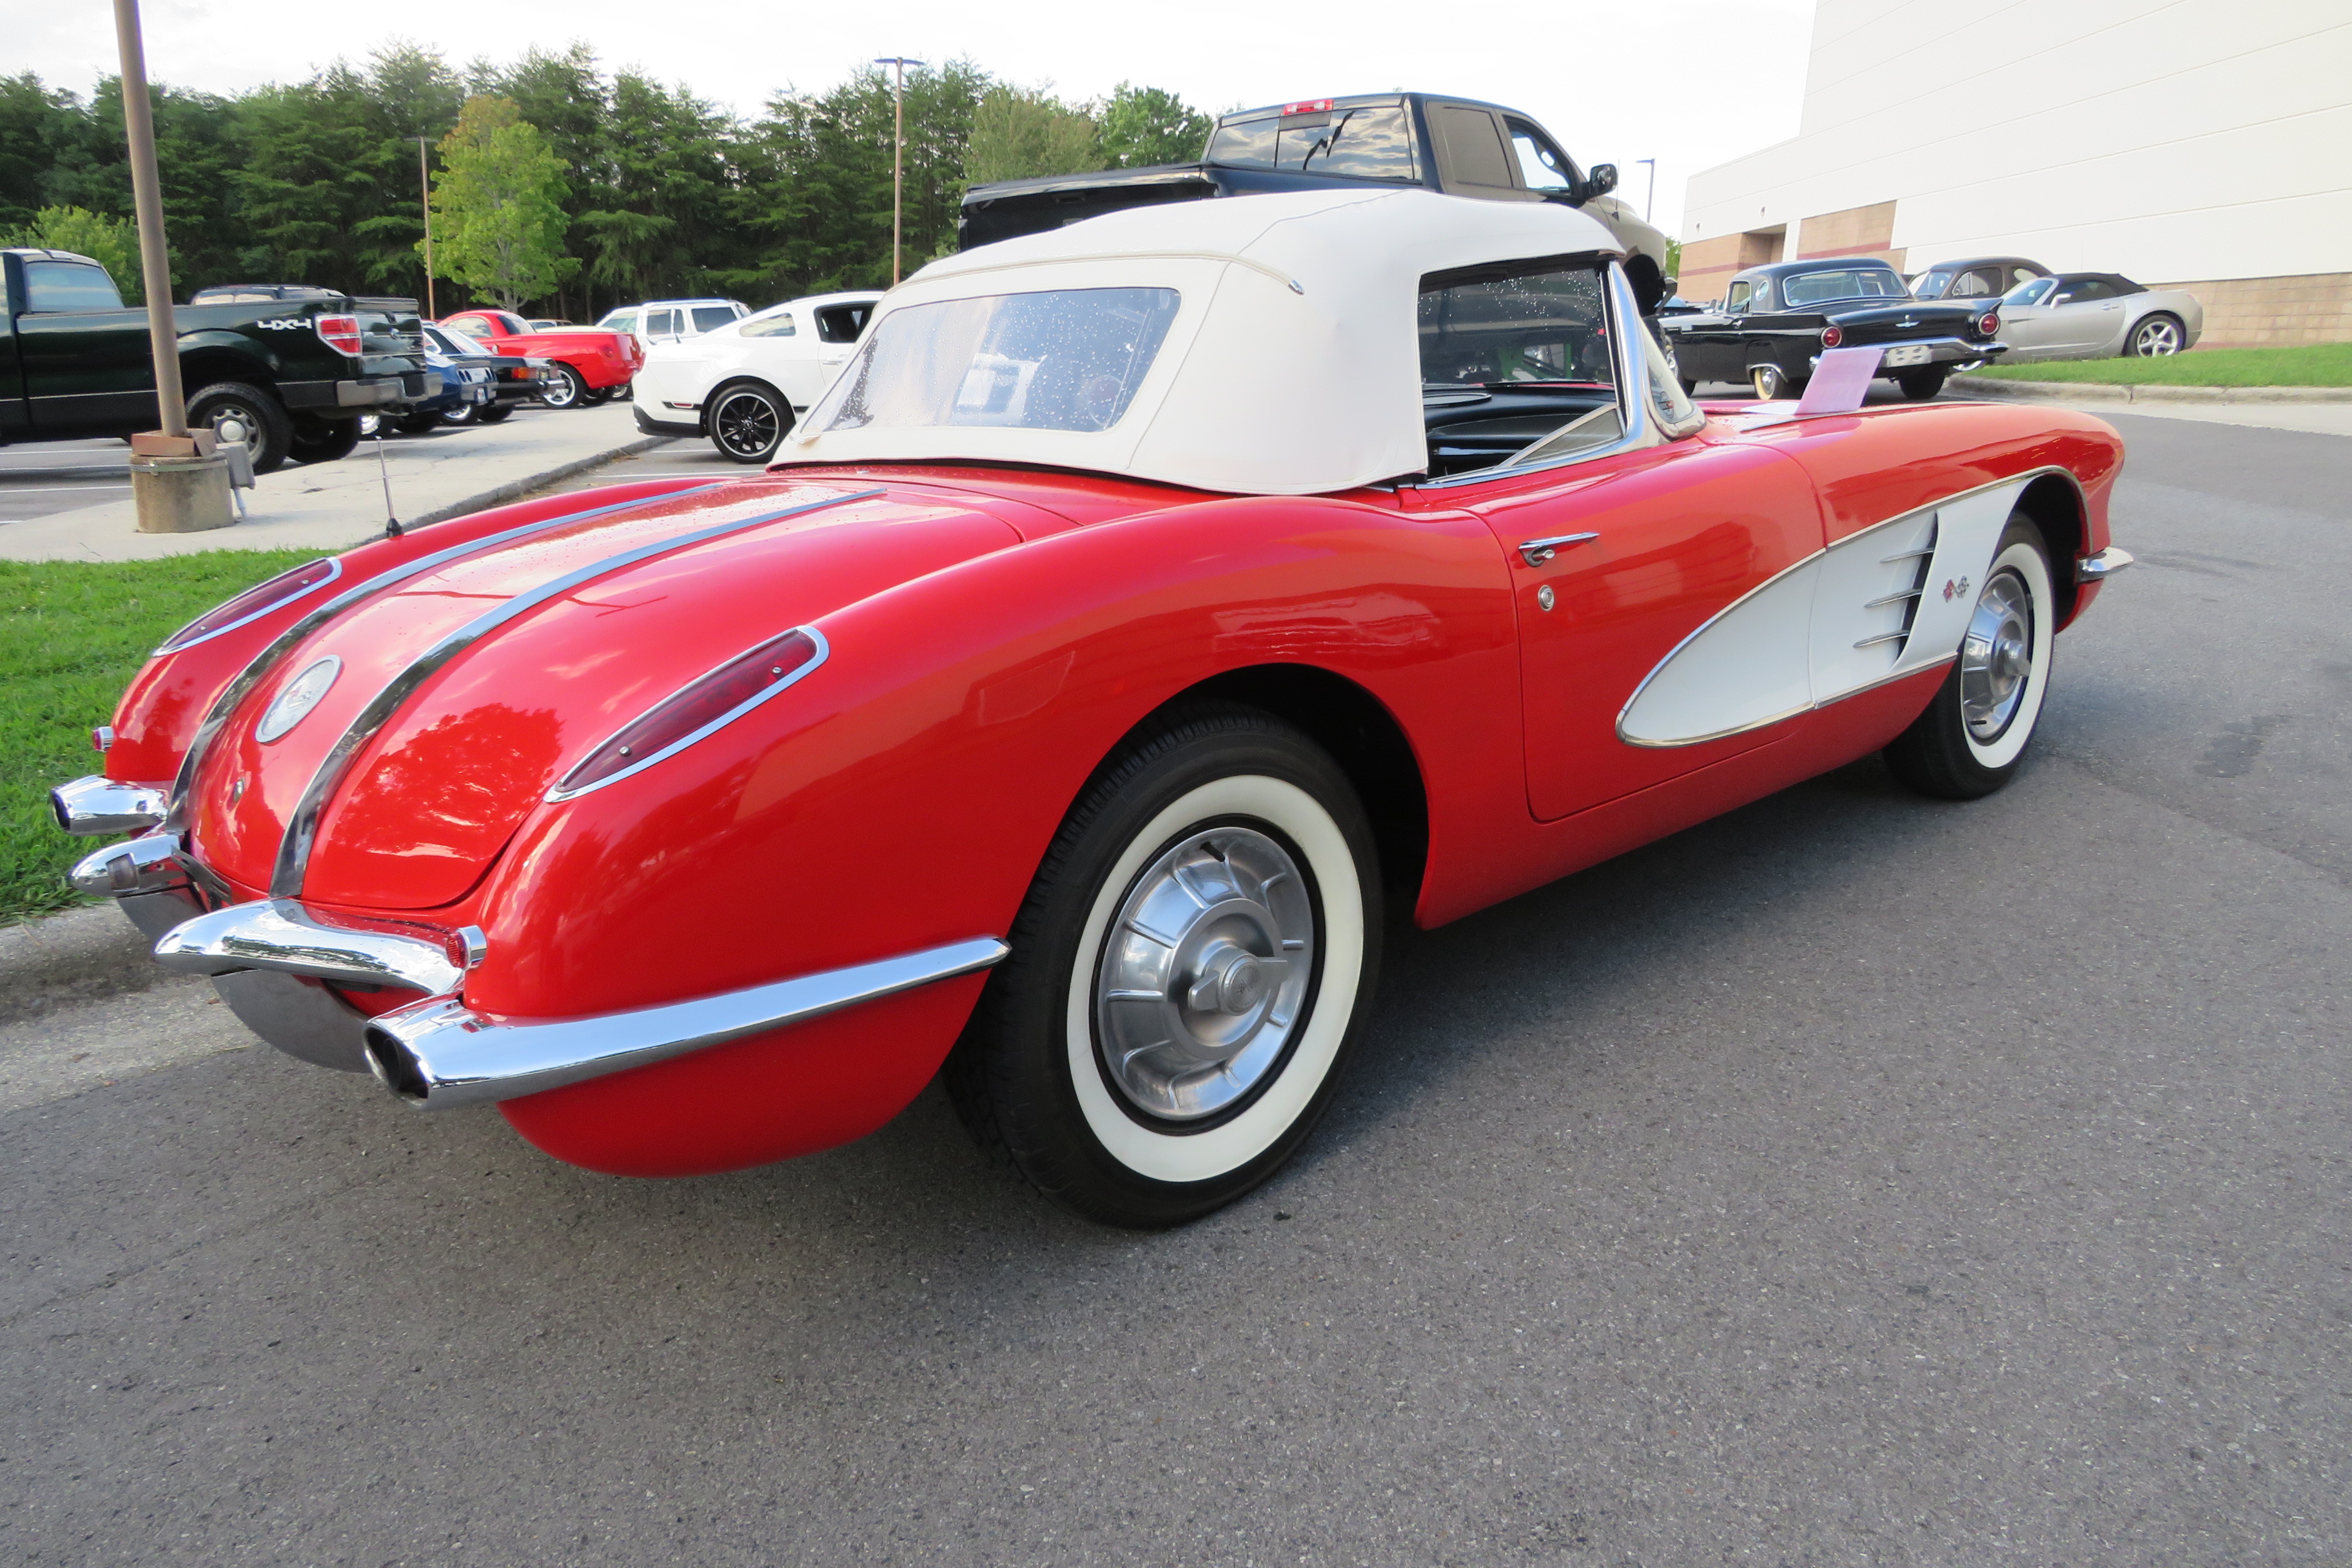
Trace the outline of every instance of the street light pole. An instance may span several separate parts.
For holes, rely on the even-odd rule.
[[[177,343],[159,174],[137,0],[114,0],[125,123],[161,427],[165,436],[184,438],[189,435]]]
[[[1649,169],[1648,186],[1643,213],[1644,222],[1651,221],[1654,195],[1656,163],[1654,158],[1635,161],[1640,164],[1646,164]]]
[[[425,277],[425,312],[428,320],[437,320],[437,310],[435,305],[429,179],[425,137],[418,136],[419,150],[420,186],[424,222],[424,256]]]
[[[904,129],[903,122],[903,79],[905,68],[910,65],[919,67],[926,63],[920,60],[895,57],[877,59],[873,63],[892,66],[894,76],[893,209],[892,286],[896,287],[901,279]]]

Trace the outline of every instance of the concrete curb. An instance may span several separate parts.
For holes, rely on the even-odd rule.
[[[519,479],[403,521],[404,528],[422,526],[465,515],[513,500],[543,487],[614,461],[647,451],[678,437],[654,435]]]
[[[153,962],[150,941],[110,904],[75,910],[0,928],[0,1025],[37,1017],[64,1006],[146,989],[181,978]]]
[[[2214,387],[2057,382],[2023,382],[1963,374],[1951,379],[1949,388],[1973,396],[2058,401],[2092,399],[2105,401],[2204,404],[2322,404],[2352,403],[2352,387]]]

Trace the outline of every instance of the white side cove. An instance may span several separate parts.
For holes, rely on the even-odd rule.
[[[2027,479],[2019,479],[1916,510],[1848,537],[1760,585],[1693,633],[1647,676],[1617,720],[1619,738],[1635,746],[1667,747],[1698,744],[1783,720],[1955,658],[1995,546]]]

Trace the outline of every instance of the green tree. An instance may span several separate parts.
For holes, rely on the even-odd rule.
[[[892,83],[886,72],[869,68],[822,96],[779,95],[736,144],[741,189],[735,205],[749,254],[740,268],[725,276],[732,287],[770,296],[886,285],[890,277]],[[905,253],[910,267],[953,248],[974,115],[991,79],[968,61],[955,61],[940,68],[918,68],[906,78]]]
[[[1168,91],[1121,82],[1099,111],[1101,146],[1108,168],[1129,168],[1197,161],[1203,155],[1213,120]]]
[[[1003,180],[1089,171],[1105,166],[1099,125],[1083,108],[1072,109],[1046,92],[998,84],[984,91],[974,111],[964,171],[969,184],[981,184]]]
[[[568,189],[561,163],[538,129],[524,120],[511,99],[478,96],[467,100],[457,125],[441,142],[443,171],[433,185],[432,209],[436,221],[436,267],[437,273],[494,298],[509,310],[544,296],[579,269],[580,263],[563,252],[568,221],[562,204]]]
[[[0,231],[0,247],[31,247],[65,250],[86,256],[102,264],[114,279],[127,305],[139,305],[144,302],[136,224],[71,206],[42,208],[30,223],[10,231]]]
[[[46,88],[36,74],[29,72],[0,79],[0,228],[33,222],[35,213],[53,204],[57,193],[50,189],[51,179],[67,148],[82,140],[87,112],[73,94]]]
[[[715,275],[740,262],[731,198],[737,184],[730,154],[739,129],[733,121],[681,88],[668,89],[637,73],[624,71],[614,79],[602,143],[596,205],[576,215],[588,255],[587,277],[622,300],[708,292],[719,286]]]

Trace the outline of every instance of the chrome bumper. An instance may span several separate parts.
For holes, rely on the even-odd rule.
[[[2075,580],[2078,584],[2102,582],[2133,565],[2137,558],[2120,548],[2110,546],[2076,562]]]
[[[214,977],[247,969],[276,972],[341,984],[411,989],[434,996],[454,992],[470,963],[478,963],[484,947],[477,927],[457,934],[463,950],[454,958],[449,943],[423,937],[326,925],[291,900],[268,900],[234,905],[190,919],[165,933],[153,948],[157,961],[169,969]]]
[[[72,836],[98,836],[142,832],[162,823],[167,811],[169,783],[127,783],[92,774],[56,787],[50,793],[51,806],[61,829]]]
[[[363,1032],[368,1067],[396,1096],[421,1109],[436,1110],[517,1098],[647,1064],[809,1019],[993,965],[1010,952],[996,938],[977,938],[872,963],[668,1005],[570,1019],[536,1021],[501,1020],[475,1012],[452,994],[413,1004],[372,1019]]]
[[[1906,342],[1850,345],[1858,348],[1877,347],[1883,350],[1923,346],[1931,350],[1928,359],[1895,366],[1886,366],[1882,361],[1879,374],[1893,375],[1910,370],[1997,360],[2008,352],[2009,345],[2001,342],[1973,342],[1958,338],[1943,338]],[[1818,370],[1821,356],[1815,355],[1809,361]]]

